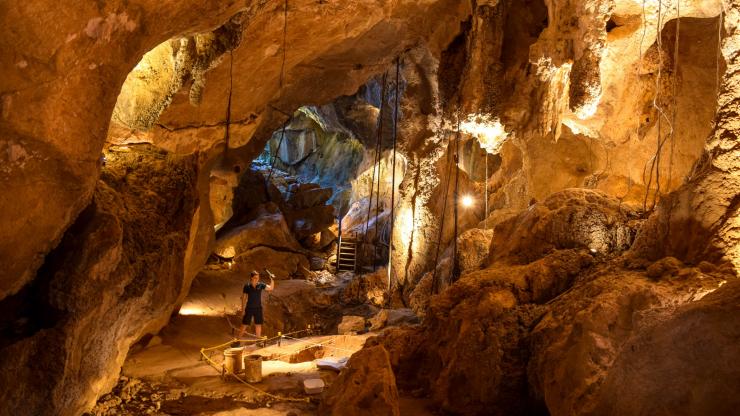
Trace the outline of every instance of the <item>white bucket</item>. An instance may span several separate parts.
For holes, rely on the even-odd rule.
[[[224,366],[227,374],[233,374],[237,375],[241,373],[243,366],[243,362],[242,358],[243,352],[243,348],[229,348],[224,351]]]

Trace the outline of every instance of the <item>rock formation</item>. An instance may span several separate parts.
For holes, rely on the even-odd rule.
[[[388,352],[380,345],[362,350],[351,357],[347,367],[343,369],[338,378],[330,389],[326,391],[318,414],[325,415],[365,414],[372,415],[400,415],[395,378],[389,362]]]

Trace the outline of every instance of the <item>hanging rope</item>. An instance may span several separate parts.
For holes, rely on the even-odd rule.
[[[377,270],[377,261],[379,246],[381,242],[379,234],[379,222],[378,220],[380,212],[380,187],[382,175],[381,154],[382,156],[382,132],[384,112],[384,104],[386,96],[386,86],[387,70],[383,77],[383,84],[381,94],[380,112],[379,116],[381,117],[378,135],[378,140],[376,144],[376,150],[378,170],[378,177],[376,197],[375,236],[376,239],[374,247],[373,266],[373,272]]]
[[[282,47],[282,58],[279,79],[279,86],[280,96],[282,97],[285,73],[285,69],[287,53],[287,40],[288,18],[288,0],[285,0],[284,5],[284,21]],[[283,124],[281,131],[281,135],[274,155],[272,159],[269,172],[265,182],[265,190],[268,200],[270,200],[269,184],[274,171],[275,165],[283,142],[285,137],[286,126],[292,122],[292,115],[290,115],[287,122]]]
[[[674,52],[673,57],[674,61],[673,70],[673,89],[672,93],[673,97],[672,127],[670,138],[669,168],[668,173],[668,186],[671,186],[673,176],[672,175],[674,159],[675,143],[675,130],[676,126],[678,109],[677,93],[679,62],[680,29],[681,20],[680,9],[680,1],[678,1],[676,5],[676,31],[674,45]]]
[[[226,146],[225,151],[228,151],[230,143],[230,134],[231,112],[232,103],[233,81],[233,49],[230,53],[229,81],[229,90],[227,104],[226,117],[225,136],[225,140]]]
[[[284,82],[284,76],[286,60],[287,52],[287,39],[288,17],[288,0],[285,0],[284,5],[284,26],[283,31],[282,54],[282,60],[280,72],[279,85],[282,94],[282,90]]]
[[[458,107],[457,118],[457,122],[455,138],[455,153],[453,158],[455,166],[455,174],[454,191],[453,195],[454,199],[454,218],[453,253],[452,252],[453,265],[452,272],[449,278],[449,283],[451,284],[455,282],[459,274],[458,256],[457,251],[458,227],[459,195],[459,174],[460,170],[459,161],[460,126],[460,113]]]
[[[662,46],[660,29],[661,31],[661,16],[662,0],[658,0],[658,11],[656,29],[656,37],[658,56],[658,71],[656,79],[656,91],[652,103],[653,107],[657,110],[656,102],[660,93],[660,79],[662,64]],[[653,171],[655,167],[656,158],[659,157],[659,150],[646,164],[650,163],[649,175],[647,183],[645,181],[645,167],[643,170],[643,182],[646,186],[642,209],[643,213],[647,214],[647,200],[648,200],[653,177]],[[657,127],[657,148],[659,149],[660,145],[661,125],[661,119],[660,114],[658,114]]]
[[[662,107],[658,104],[661,98],[661,88],[663,59],[662,38],[662,34],[661,30],[663,25],[662,16],[662,0],[658,0],[658,17],[656,29],[656,37],[658,53],[658,70],[656,80],[656,93],[653,100],[653,106],[658,110],[657,131],[657,150],[654,158],[655,162],[656,188],[653,198],[650,211],[652,211],[655,205],[656,200],[660,192],[660,163],[662,146],[661,135],[662,119],[664,114]]]
[[[378,164],[379,178],[377,185],[376,197],[377,201],[376,203],[375,226],[375,241],[374,245],[373,266],[373,271],[377,271],[377,262],[379,247],[382,244],[383,240],[380,234],[379,224],[380,204],[379,205],[380,197],[380,186],[381,170],[382,166],[380,164],[381,159],[379,156],[378,160]]]
[[[661,34],[662,24],[662,1],[658,1],[658,18],[656,28],[656,38],[658,54],[658,69],[656,79],[656,92],[653,99],[653,107],[658,111],[657,130],[657,137],[656,154],[645,164],[650,163],[649,175],[646,187],[643,203],[643,214],[653,210],[660,194],[660,163],[662,148],[665,143],[673,133],[673,125],[661,106],[659,104],[662,74],[663,57],[662,50],[662,38]],[[647,200],[648,200],[653,177],[653,171],[655,171],[656,187],[649,211],[647,208]],[[669,134],[665,139],[661,139],[663,117],[669,125],[670,130]],[[643,183],[645,178],[645,169],[643,169]]]
[[[718,17],[717,34],[718,43],[717,41],[716,65],[716,78],[715,83],[716,95],[719,96],[720,86],[720,62],[722,55],[721,47],[722,31],[724,14],[725,8],[724,4],[724,0],[720,0],[720,8]]]
[[[440,224],[436,246],[434,262],[434,268],[432,274],[432,294],[437,294],[439,289],[438,276],[438,272],[437,274],[440,249],[441,246],[445,221],[449,190],[452,174],[453,159],[452,148],[452,142],[450,141],[447,148],[447,169],[446,182],[444,186],[444,192],[442,209],[442,213],[440,219]]]
[[[642,24],[643,28],[639,44],[638,55],[637,76],[638,82],[642,74],[643,52],[644,39],[645,39],[647,28],[646,7],[645,0],[642,0]],[[640,135],[640,129],[642,121],[642,115],[641,110],[638,106],[638,113],[635,138],[639,141]],[[630,193],[633,182],[632,177],[632,171],[628,167],[627,189],[624,197],[627,197]],[[628,154],[631,154],[631,145],[632,141],[628,138],[627,143],[627,150]],[[643,184],[645,173],[643,167]]]
[[[485,207],[484,212],[485,212],[484,223],[484,230],[487,230],[487,226],[488,214],[489,211],[488,206],[488,181],[489,177],[488,172],[488,152],[486,149],[485,154],[485,169],[484,192],[484,203]]]
[[[387,73],[384,73],[382,79],[381,96],[381,100],[379,108],[379,124],[377,132],[374,157],[373,162],[373,170],[370,191],[370,197],[368,206],[364,231],[363,242],[367,242],[367,232],[369,225],[370,217],[372,209],[373,193],[375,190],[375,184],[376,170],[378,173],[378,182],[379,184],[381,179],[379,170],[380,158],[380,145],[382,137],[383,127],[384,104]],[[377,197],[376,206],[379,206],[380,195],[378,193]],[[378,219],[376,214],[375,220],[377,224]],[[377,225],[376,227],[376,239],[377,237]]]
[[[395,79],[396,77],[394,104],[393,125],[392,158],[392,175],[391,188],[390,221],[391,239],[389,243],[388,275],[387,280],[389,295],[388,300],[389,304],[390,302],[392,267],[392,258],[393,246],[392,235],[394,227],[395,193],[395,181],[396,159],[397,136],[398,124],[399,102],[400,65],[400,56],[396,58],[396,68]]]

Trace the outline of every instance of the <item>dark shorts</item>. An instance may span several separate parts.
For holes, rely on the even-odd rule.
[[[247,308],[242,320],[243,324],[247,325],[251,324],[252,318],[254,318],[254,323],[258,325],[263,325],[263,312],[262,308],[255,309],[251,309]]]

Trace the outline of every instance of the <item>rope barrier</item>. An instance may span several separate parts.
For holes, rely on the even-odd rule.
[[[310,402],[310,398],[298,398],[275,395],[259,388],[249,383],[243,379],[237,374],[227,369],[224,365],[214,361],[211,357],[214,351],[220,350],[231,345],[235,342],[267,342],[275,340],[279,340],[277,345],[280,345],[280,340],[287,339],[297,341],[294,345],[304,343],[309,343],[296,351],[292,351],[273,358],[269,361],[281,361],[283,358],[300,353],[311,348],[318,347],[345,352],[353,355],[356,351],[329,345],[337,341],[334,339],[330,339],[320,342],[313,342],[309,340],[302,339],[291,336],[303,332],[310,332],[310,327],[303,330],[294,331],[286,334],[279,333],[276,337],[253,340],[234,339],[228,342],[214,346],[201,348],[199,352],[202,360],[206,362],[210,366],[223,375],[229,375],[256,392],[277,401],[290,402]]]
[[[200,358],[220,373],[232,376],[240,382],[258,393],[266,396],[278,401],[301,402],[310,402],[310,398],[297,398],[280,396],[270,393],[258,388],[242,379],[239,375],[228,370],[223,365],[218,363],[211,358],[213,352],[224,349],[236,342],[243,343],[253,343],[264,342],[266,346],[268,342],[278,340],[278,345],[283,338],[300,340],[289,335],[296,335],[303,332],[310,332],[310,326],[305,329],[290,332],[286,334],[278,333],[277,336],[270,338],[264,337],[256,339],[233,339],[225,343],[210,347],[204,347],[200,349]],[[291,355],[297,353],[292,351]],[[297,352],[303,351],[303,348]]]
[[[242,379],[240,376],[228,370],[222,365],[219,368],[219,364],[211,359],[204,353],[205,349],[201,349],[200,353],[202,358],[212,367],[222,374],[226,374],[232,376],[240,382],[258,393],[271,398],[277,401],[298,402],[310,402],[310,398],[298,398],[279,396],[268,392],[258,388]]]

